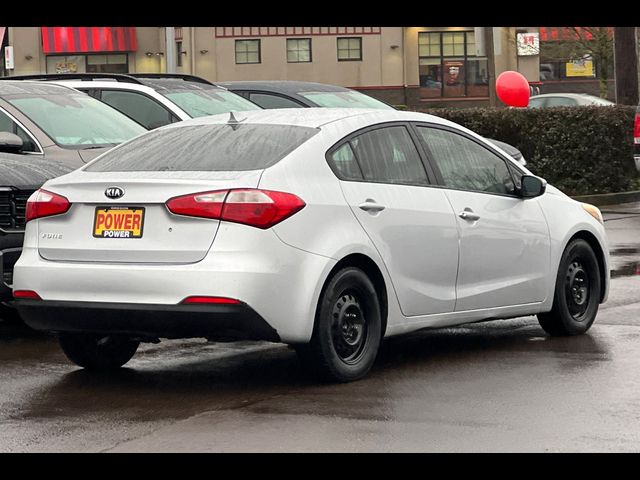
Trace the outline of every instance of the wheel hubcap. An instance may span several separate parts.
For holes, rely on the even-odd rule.
[[[347,363],[355,363],[359,358],[364,348],[366,338],[367,330],[366,320],[358,299],[353,293],[343,293],[343,295],[336,301],[332,310],[332,317],[333,323],[332,334],[333,344],[337,354],[341,359]]]
[[[589,296],[590,284],[588,272],[579,260],[575,260],[568,266],[565,284],[565,293],[569,312],[576,321],[581,321],[589,305]]]

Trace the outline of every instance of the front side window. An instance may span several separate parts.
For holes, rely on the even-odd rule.
[[[252,92],[249,97],[252,102],[265,109],[295,108],[301,108],[302,105],[292,100],[279,95],[275,95],[266,93]]]
[[[84,94],[60,94],[56,93],[46,95],[24,94],[5,96],[6,100],[30,119],[55,142],[62,147],[75,148],[80,149],[94,147],[114,146],[142,133],[147,132],[145,128],[117,110],[102,102]]]
[[[373,182],[408,184],[428,184],[426,173],[418,152],[406,127],[402,126],[392,126],[377,129],[361,134],[350,141],[365,180]]]
[[[6,132],[15,134],[19,136],[23,141],[23,145],[22,152],[34,152],[40,153],[40,151],[31,137],[14,121],[6,114],[2,111],[0,111],[0,132]]]
[[[134,92],[111,90],[103,90],[101,94],[101,100],[116,109],[133,119],[148,129],[153,129],[178,121],[178,119],[156,101],[140,93]]]
[[[515,187],[512,177],[505,160],[481,145],[470,139],[459,134],[442,129],[418,126],[417,130],[429,149],[433,160],[442,175],[444,186],[455,189],[504,194],[514,194]]]
[[[235,40],[235,54],[236,64],[252,64],[261,63],[260,39],[255,39],[253,40]]]
[[[302,38],[300,39],[287,39],[286,43],[287,47],[287,63],[307,63],[312,61],[311,46],[311,38]]]
[[[337,55],[338,61],[362,61],[362,37],[343,37],[337,39]]]
[[[250,124],[224,124],[177,126],[150,132],[102,155],[99,159],[85,167],[86,171],[107,172],[148,171],[243,171],[263,169],[275,164],[320,131],[314,128],[286,125]]]

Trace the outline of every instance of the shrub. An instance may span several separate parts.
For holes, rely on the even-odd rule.
[[[536,109],[509,109],[487,108],[457,109],[427,109],[421,111],[445,118],[462,125],[486,137],[496,139],[513,145],[523,153],[530,170],[570,195],[596,194],[631,190],[637,183],[638,174],[633,163],[633,121],[635,108],[626,106],[603,107],[597,106],[563,107]]]

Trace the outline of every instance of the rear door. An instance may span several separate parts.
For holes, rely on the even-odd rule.
[[[460,233],[460,255],[457,288],[456,311],[461,311],[539,302],[545,299],[550,260],[550,242],[547,224],[537,198],[525,199],[515,193],[515,181],[505,159],[477,140],[455,129],[440,126],[416,125],[419,137],[427,147],[439,180],[453,209]]]
[[[336,146],[327,154],[328,161],[339,178],[344,195],[354,214],[376,247],[391,277],[403,315],[408,316],[452,312],[455,304],[455,287],[458,259],[458,234],[454,216],[443,190],[430,187],[429,177],[420,156],[419,149],[406,123],[383,124],[357,133]]]

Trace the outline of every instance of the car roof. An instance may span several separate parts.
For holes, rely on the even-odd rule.
[[[0,81],[0,96],[6,95],[17,94],[47,95],[60,94],[78,94],[81,93],[68,86],[47,82],[18,80],[14,81],[8,80]]]
[[[460,126],[442,118],[419,112],[362,108],[286,108],[284,109],[272,109],[232,112],[233,120],[229,112],[216,115],[195,118],[160,128],[178,128],[185,126],[224,124],[233,122],[252,124],[268,124],[289,125],[316,128],[335,122],[347,119],[358,119],[364,124],[370,124],[398,121],[419,121],[435,123],[443,125],[456,125],[459,129]]]
[[[532,96],[529,98],[534,99],[534,98],[555,97],[560,97],[575,98],[590,99],[607,100],[596,96],[588,94],[582,93],[571,93],[559,92],[557,93],[549,93]]]
[[[281,81],[274,80],[270,81],[241,81],[219,82],[217,84],[226,87],[232,90],[253,90],[251,89],[281,93],[294,94],[302,92],[347,92],[352,90],[344,87],[333,85],[313,82],[295,81]]]

